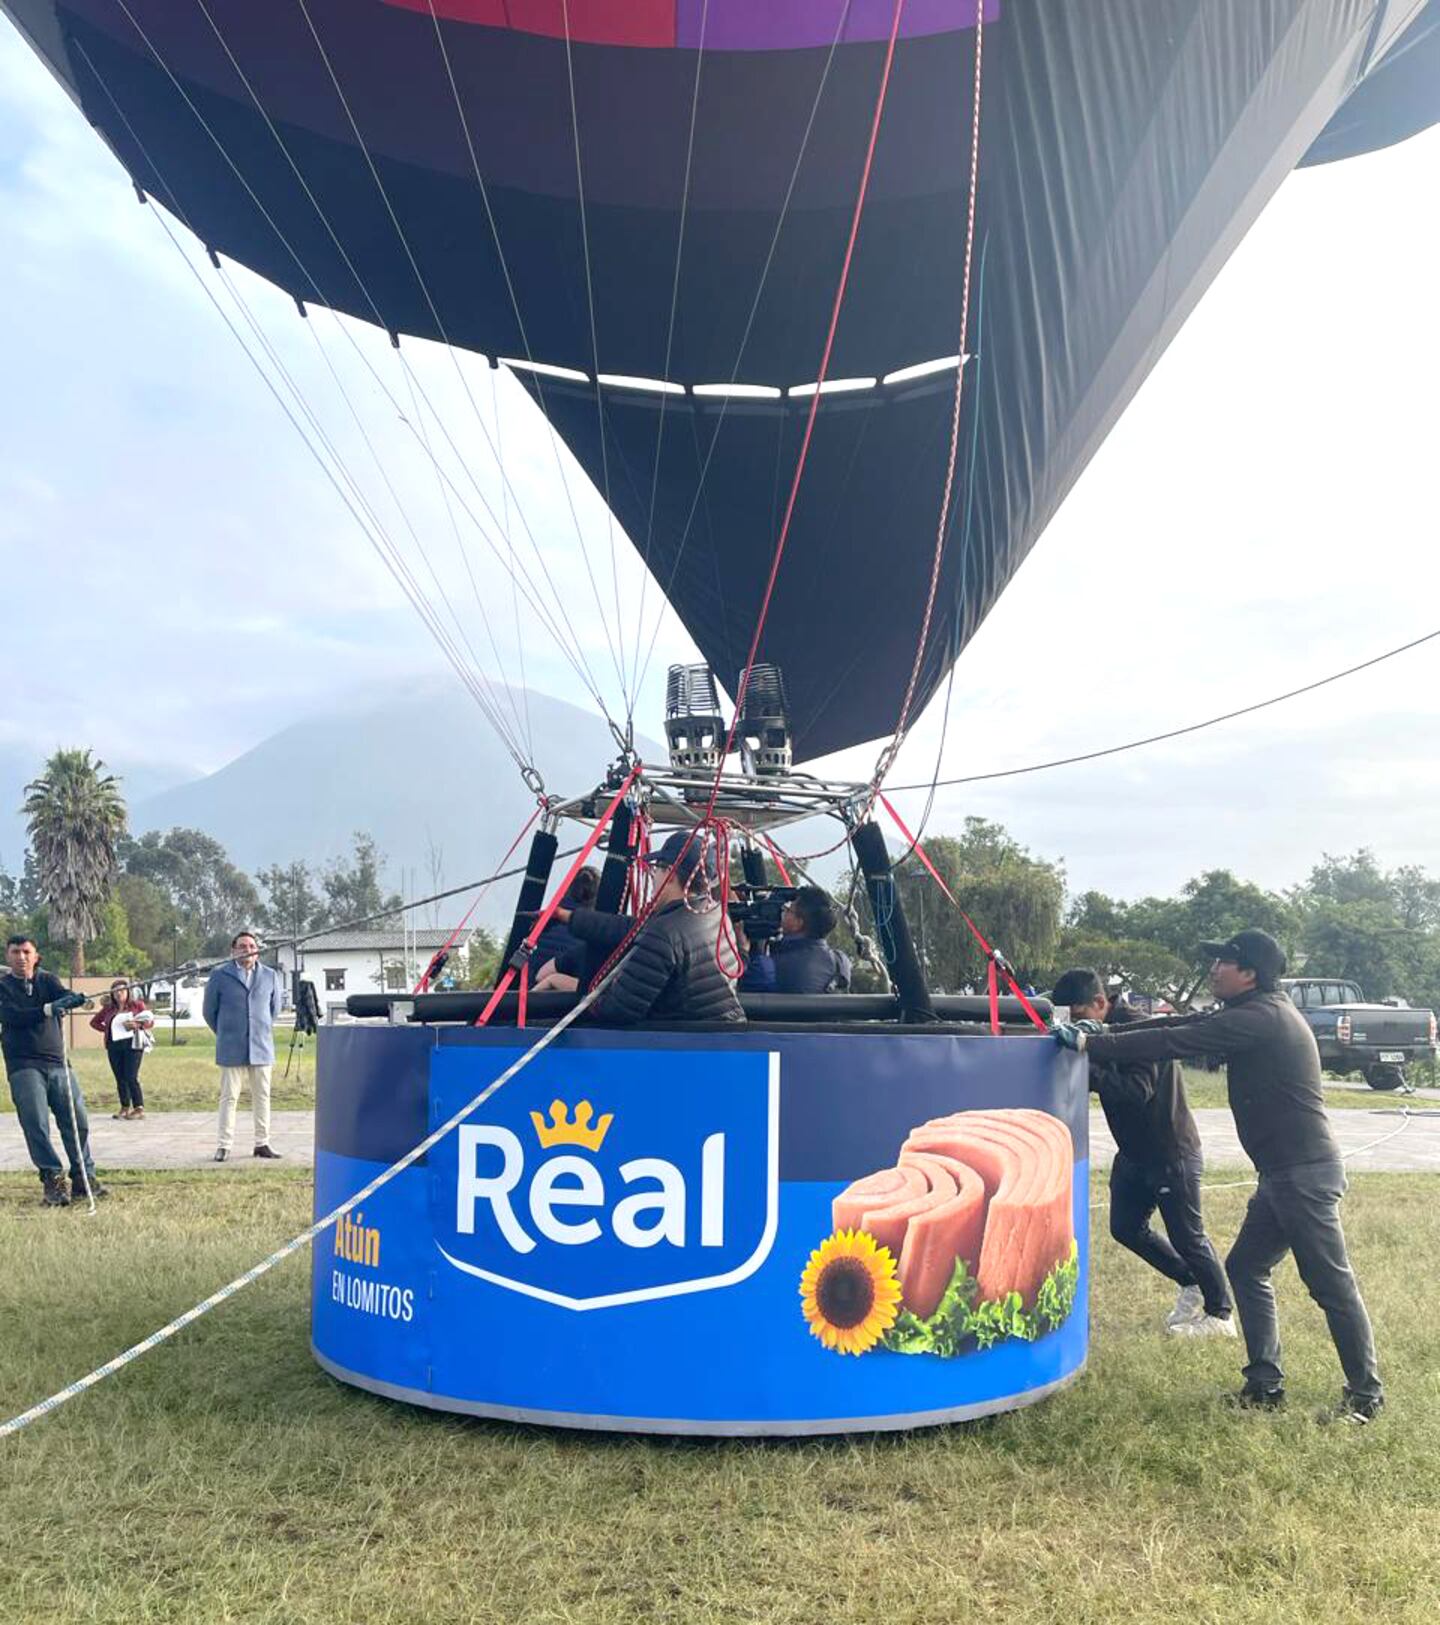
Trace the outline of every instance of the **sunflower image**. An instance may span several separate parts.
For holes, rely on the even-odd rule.
[[[803,1313],[813,1335],[826,1347],[840,1353],[858,1355],[873,1347],[894,1323],[899,1311],[901,1289],[896,1277],[896,1261],[889,1250],[878,1245],[870,1234],[855,1229],[834,1233],[811,1254],[800,1283]]]

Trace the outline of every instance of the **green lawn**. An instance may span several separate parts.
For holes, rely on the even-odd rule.
[[[156,1028],[156,1045],[142,1063],[141,1079],[147,1110],[213,1110],[218,1104],[219,1079],[214,1054],[214,1035],[207,1029],[178,1029],[179,1044],[172,1046],[170,1028],[162,1025]],[[290,1028],[275,1031],[277,1060],[273,1075],[272,1106],[276,1109],[310,1109],[314,1106],[315,1038],[307,1038],[304,1051],[296,1050],[288,1079],[284,1075],[292,1037]],[[103,1049],[76,1049],[71,1057],[91,1111],[96,1115],[113,1111],[118,1104],[114,1081]],[[13,1112],[8,1092],[0,1092],[0,1108]]]
[[[1310,1412],[1339,1386],[1322,1319],[1286,1265],[1279,1278],[1294,1403],[1283,1416],[1230,1415],[1214,1396],[1237,1381],[1236,1345],[1167,1343],[1158,1331],[1169,1288],[1105,1241],[1096,1243],[1092,1365],[1080,1383],[1042,1405],[985,1423],[852,1441],[681,1443],[546,1432],[431,1415],[345,1389],[319,1373],[307,1349],[308,1262],[300,1257],[107,1383],[0,1447],[0,1621],[543,1622],[550,1625],[631,1625],[634,1621],[889,1625],[994,1620],[1040,1625],[1191,1621],[1214,1625],[1431,1625],[1440,1615],[1440,1380],[1431,1286],[1440,1233],[1433,1177],[1356,1175],[1347,1204],[1348,1229],[1391,1388],[1390,1411],[1371,1429],[1320,1428]],[[262,1255],[307,1219],[310,1184],[302,1174],[270,1170],[222,1181],[191,1175],[113,1176],[114,1196],[96,1216],[39,1209],[28,1176],[0,1176],[0,1412],[19,1410],[139,1338]],[[1235,1234],[1246,1192],[1215,1191],[1207,1211],[1221,1243]]]

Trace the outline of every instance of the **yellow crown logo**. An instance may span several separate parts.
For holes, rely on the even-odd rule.
[[[595,1125],[591,1126],[593,1108],[589,1100],[583,1100],[575,1107],[573,1121],[569,1115],[569,1109],[565,1102],[558,1099],[551,1102],[550,1111],[551,1122],[547,1125],[541,1114],[534,1111],[530,1113],[541,1147],[546,1148],[558,1145],[576,1144],[593,1151],[599,1150],[613,1121],[613,1113],[605,1113]]]

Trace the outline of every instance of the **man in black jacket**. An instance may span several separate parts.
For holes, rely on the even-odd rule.
[[[6,948],[8,974],[0,978],[0,1037],[11,1095],[26,1142],[27,1151],[41,1178],[44,1205],[69,1206],[72,1196],[50,1136],[49,1118],[52,1112],[60,1129],[75,1194],[108,1195],[96,1178],[89,1150],[87,1113],[80,1087],[66,1060],[62,1025],[69,1011],[86,1003],[83,994],[69,992],[55,975],[39,968],[39,952],[29,935],[19,934],[9,937]]]
[[[724,915],[711,895],[716,873],[713,847],[699,831],[681,831],[674,833],[645,860],[666,875],[645,924],[640,927],[615,976],[592,1009],[594,1019],[613,1025],[633,1025],[650,1019],[701,1022],[743,1022],[745,1018],[735,991],[735,982],[720,963],[729,950],[719,934]]]
[[[1219,1003],[1213,1010],[1137,1024],[1125,1032],[1089,1035],[1067,1023],[1056,1029],[1057,1042],[1104,1062],[1176,1059],[1212,1054],[1226,1057],[1228,1097],[1241,1144],[1259,1172],[1258,1187],[1226,1263],[1249,1356],[1238,1404],[1268,1408],[1284,1403],[1284,1379],[1271,1271],[1291,1251],[1299,1274],[1325,1314],[1346,1383],[1332,1417],[1359,1423],[1374,1419],[1384,1402],[1371,1324],[1350,1264],[1338,1208],[1347,1180],[1323,1105],[1320,1063],[1313,1033],[1277,982],[1287,966],[1283,950],[1265,931],[1247,928],[1225,942],[1200,945],[1211,962],[1210,985]]]
[[[826,941],[838,924],[835,909],[828,894],[818,886],[799,887],[793,899],[787,902],[781,916],[781,937],[773,944],[750,954],[745,933],[737,928],[737,947],[749,960],[740,984],[741,991],[798,995],[812,995],[850,991],[852,969],[849,957]]]
[[[1179,1287],[1166,1327],[1174,1336],[1235,1336],[1232,1307],[1223,1269],[1203,1226],[1200,1192],[1203,1160],[1199,1135],[1186,1098],[1179,1065],[1174,1060],[1106,1062],[1091,1059],[1090,1088],[1098,1097],[1117,1148],[1110,1175],[1110,1230],[1113,1238]],[[1064,972],[1050,996],[1057,1007],[1068,1006],[1073,1022],[1128,1024],[1138,1019],[1126,1006],[1111,1003],[1095,970],[1079,968]],[[1148,1221],[1158,1208],[1169,1241],[1157,1235]]]

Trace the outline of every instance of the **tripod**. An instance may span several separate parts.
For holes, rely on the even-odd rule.
[[[317,1033],[319,1015],[318,1000],[314,986],[297,970],[292,973],[292,996],[295,1012],[295,1023],[283,1078],[288,1079],[297,1051],[303,1055],[305,1047],[305,1036]]]

